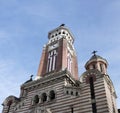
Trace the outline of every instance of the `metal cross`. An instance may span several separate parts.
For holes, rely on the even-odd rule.
[[[31,75],[30,78],[31,80],[34,75]]]
[[[92,53],[92,54],[96,55],[97,51],[94,50]]]

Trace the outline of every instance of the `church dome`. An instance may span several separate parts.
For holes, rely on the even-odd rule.
[[[107,65],[107,60],[100,56],[95,54],[95,55],[92,56],[87,63],[95,61],[100,61],[100,60],[104,62],[106,62]]]
[[[107,72],[107,67],[108,65],[107,60],[100,56],[95,54],[94,52],[94,55],[89,59],[85,65],[86,70],[93,69],[97,69],[103,73],[104,74],[108,73]]]

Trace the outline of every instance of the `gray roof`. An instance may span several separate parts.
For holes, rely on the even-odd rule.
[[[92,60],[97,59],[101,59],[106,61],[107,63],[107,60],[100,56],[95,54],[95,55],[92,56],[89,61]]]
[[[98,61],[99,60],[103,61],[107,64],[108,64],[107,60],[102,57],[98,55],[94,54],[87,62],[85,65],[85,67],[90,63],[94,61]]]

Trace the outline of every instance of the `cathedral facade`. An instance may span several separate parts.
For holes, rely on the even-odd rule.
[[[115,90],[112,82],[109,75],[107,73],[107,67],[108,65],[107,60],[98,55],[97,56],[95,51],[93,52],[93,56],[86,62],[85,67],[86,71],[79,77],[78,74],[78,70],[77,57],[74,46],[74,38],[72,34],[68,28],[63,24],[62,25],[48,33],[48,42],[43,48],[43,50],[37,74],[35,80],[32,80],[32,75],[30,80],[26,81],[25,83],[21,85],[20,97],[10,96],[5,99],[2,105],[3,105],[3,109],[2,113],[118,113],[117,107],[116,104],[116,98],[117,98]]]

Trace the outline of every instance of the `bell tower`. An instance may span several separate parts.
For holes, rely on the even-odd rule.
[[[48,33],[48,43],[44,46],[40,62],[36,79],[38,79],[45,76],[50,75],[48,74],[53,73],[67,69],[70,73],[73,78],[78,79],[78,68],[76,54],[73,43],[74,43],[74,38],[72,34],[68,28],[63,24],[57,28],[53,30]]]

